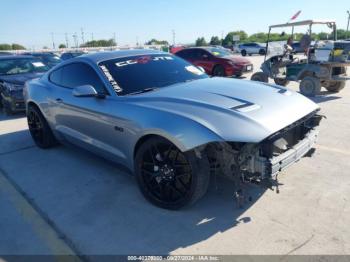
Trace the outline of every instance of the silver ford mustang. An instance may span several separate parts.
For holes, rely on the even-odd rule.
[[[135,173],[140,188],[145,197],[154,204],[167,209],[179,209],[200,199],[207,191],[210,175],[223,174],[234,181],[235,190],[239,195],[241,182],[251,182],[272,187],[279,172],[304,156],[312,149],[318,134],[317,130],[321,117],[316,113],[319,109],[317,105],[300,94],[279,86],[247,81],[222,78],[209,78],[202,70],[171,54],[148,50],[129,50],[125,51],[98,53],[86,55],[69,60],[57,66],[40,78],[27,83],[24,92],[29,129],[36,144],[42,148],[48,148],[60,143],[68,143],[82,147],[106,158],[122,164]]]

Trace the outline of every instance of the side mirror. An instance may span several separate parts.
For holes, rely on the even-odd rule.
[[[104,98],[105,96],[101,94],[99,94],[93,86],[89,85],[83,85],[74,88],[72,94],[73,92],[73,96],[78,97],[91,97]]]
[[[203,54],[202,57],[202,58],[206,60],[210,57],[206,54]]]

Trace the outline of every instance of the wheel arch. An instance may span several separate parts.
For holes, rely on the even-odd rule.
[[[133,159],[135,159],[137,153],[141,145],[147,141],[148,140],[154,137],[159,137],[167,139],[164,137],[159,135],[153,134],[148,134],[146,135],[145,135],[139,138],[134,147],[133,152]]]
[[[43,113],[41,109],[38,104],[33,101],[27,101],[26,106],[26,110],[28,110],[29,106],[33,106],[40,110],[41,113]]]
[[[142,144],[151,138],[155,137],[159,137],[167,140],[172,143],[182,152],[190,151],[202,145],[207,144],[211,142],[218,142],[223,140],[220,136],[211,130],[199,124],[192,126],[191,132],[184,134],[175,130],[163,129],[150,129],[143,133],[136,141],[130,154],[134,159],[138,150]]]
[[[299,74],[297,78],[299,79],[297,80],[302,80],[304,78],[308,76],[312,77],[316,77],[316,72],[317,74],[316,70],[315,70],[311,68],[307,68],[307,69],[302,70]]]

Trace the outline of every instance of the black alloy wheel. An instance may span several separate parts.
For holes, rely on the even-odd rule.
[[[49,148],[57,144],[57,141],[52,133],[52,132],[45,119],[40,111],[37,107],[33,106],[29,106],[28,108],[27,115],[27,120],[30,133],[36,145],[41,148]]]
[[[140,188],[145,197],[152,203],[160,207],[168,209],[178,209],[188,204],[192,204],[197,200],[204,195],[207,189],[209,181],[209,173],[203,172],[198,172],[200,167],[198,167],[193,155],[181,152],[175,145],[165,139],[159,137],[155,137],[143,143],[138,151],[135,160],[135,170]]]

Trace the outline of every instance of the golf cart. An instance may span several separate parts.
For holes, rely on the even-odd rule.
[[[350,42],[344,41],[337,41],[336,24],[334,21],[321,21],[308,20],[302,21],[270,26],[266,48],[266,52],[264,61],[261,67],[262,72],[258,72],[252,75],[251,80],[255,81],[268,82],[268,78],[272,78],[276,84],[286,86],[291,81],[300,81],[300,92],[307,96],[314,96],[319,94],[322,86],[326,88],[329,92],[338,92],[345,87],[346,80],[350,80],[346,75],[346,67],[350,66]],[[333,40],[321,41],[316,41],[313,46],[311,41],[312,25],[325,25],[333,30]],[[291,36],[287,42],[273,42],[269,43],[271,30],[275,28],[284,28],[291,27],[292,31]],[[294,28],[300,26],[308,26],[308,33],[302,36],[299,44],[304,52],[304,57],[296,54],[292,47],[294,36]]]

